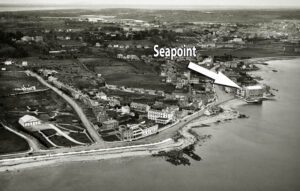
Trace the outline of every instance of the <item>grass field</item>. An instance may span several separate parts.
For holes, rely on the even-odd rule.
[[[117,59],[111,58],[80,58],[80,62],[84,63],[88,68],[96,73],[100,73],[104,77],[107,84],[111,84],[130,87],[141,88],[149,89],[162,90],[170,89],[170,86],[162,82],[163,78],[159,76],[157,69],[158,67],[157,63],[153,64],[145,63],[141,61],[125,61]]]
[[[37,86],[37,88],[45,88],[35,80],[35,79],[27,76],[20,72],[1,72],[0,79],[0,119],[5,121],[9,125],[22,131],[25,131],[18,122],[19,118],[27,114],[35,116],[45,122],[51,122],[56,123],[69,124],[83,128],[78,117],[71,107],[58,95],[54,92],[50,90],[44,91],[45,92],[32,93],[14,96],[7,96],[7,92],[14,92],[13,88],[18,87],[23,84],[28,85],[28,84]],[[29,132],[34,136],[44,145],[49,148],[49,144],[45,143],[46,141],[37,133]],[[13,141],[8,146],[18,148],[23,144]],[[67,144],[64,146],[71,146],[68,142],[60,139],[59,137],[57,142],[61,145],[65,143]],[[0,145],[8,145],[7,140],[3,139],[0,139]],[[51,117],[55,116],[57,114],[56,120],[52,121]],[[77,136],[81,139],[83,139],[81,136]]]
[[[14,134],[0,126],[0,155],[2,154],[6,154],[19,152],[28,150],[29,148],[29,146],[27,142],[22,138]]]
[[[11,93],[16,93],[18,92],[14,91],[14,88],[21,88],[23,85],[27,87],[28,86],[36,86],[37,89],[46,88],[40,84],[36,79],[32,77],[28,77],[25,73],[16,71],[9,71],[7,72],[0,72],[0,80],[1,78],[0,87],[0,95],[7,95]]]

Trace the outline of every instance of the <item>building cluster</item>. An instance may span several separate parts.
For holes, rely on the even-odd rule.
[[[14,60],[16,59],[8,59],[6,60],[0,61],[0,71],[8,71],[12,68],[10,67],[17,66],[26,67],[28,66],[28,62],[26,61],[19,61],[21,62]]]
[[[132,141],[140,139],[154,134],[158,132],[158,124],[145,124],[145,122],[142,122],[138,124],[133,124],[121,125],[119,126],[117,136],[121,139],[119,140],[128,141]]]
[[[29,36],[23,36],[19,42],[30,42],[34,41],[35,42],[43,42],[43,36],[33,36],[35,37]]]
[[[159,28],[159,25],[147,22],[142,20],[132,19],[124,19],[118,18],[114,16],[93,15],[81,15],[80,17],[76,18],[72,18],[73,20],[76,19],[79,21],[87,21],[93,23],[104,23],[117,24],[121,27],[123,31],[129,32],[142,31],[148,30],[150,28]]]
[[[149,120],[153,120],[154,121],[158,124],[164,124],[164,125],[169,123],[169,122],[177,120],[175,114],[176,110],[165,109],[163,110],[154,110],[152,109],[148,111],[147,116]]]
[[[161,90],[155,90],[140,88],[133,88],[122,86],[112,85],[106,84],[106,88],[113,90],[123,91],[124,92],[130,93],[145,94],[152,95],[163,96],[161,97],[165,96],[165,92]]]
[[[149,105],[135,102],[131,102],[130,107],[132,110],[140,112],[148,112],[150,110],[150,106]]]
[[[22,87],[18,88],[14,88],[15,91],[21,91],[25,92],[34,91],[36,90],[36,86],[29,86],[28,84],[27,88],[24,84]]]
[[[131,48],[132,50],[132,48],[141,49],[150,49],[150,45],[143,45],[139,44],[135,45],[124,44],[120,44],[112,43],[114,44],[109,44],[108,43],[107,48],[110,48],[122,50]]]
[[[177,120],[203,108],[205,104],[214,101],[214,97],[209,95],[214,95],[213,88],[213,82],[190,71],[179,70],[173,62],[168,61],[161,65],[161,76],[165,78],[165,83],[170,83],[176,87],[175,91],[168,93],[162,91],[140,88],[133,88],[122,86],[112,85],[106,84],[102,89],[94,89],[80,90],[59,80],[56,76],[58,72],[55,70],[46,69],[40,70],[41,74],[57,87],[65,91],[75,99],[92,109],[95,119],[93,122],[100,132],[111,131],[115,132],[121,140],[135,140],[146,136],[155,133],[155,127],[159,128],[177,121]],[[141,103],[137,101],[124,102],[123,98],[116,96],[109,96],[113,91],[120,92],[118,91],[129,93],[150,95],[158,98],[163,101],[155,101],[155,103],[147,102]],[[219,62],[220,67],[224,67],[229,77],[238,79],[236,69],[246,71],[254,66],[250,64],[243,64],[234,62]],[[215,67],[214,58],[210,57],[205,57],[199,64],[205,67],[210,68]],[[254,96],[253,91],[245,91],[244,96],[247,97]],[[176,104],[164,104],[164,101],[174,102]],[[143,119],[144,123],[140,124]],[[127,124],[135,124],[133,125],[125,125]]]
[[[139,61],[140,59],[138,56],[134,55],[129,55],[117,54],[117,58],[120,59],[134,61]]]
[[[136,140],[157,133],[159,125],[163,126],[174,122],[179,118],[188,115],[190,111],[185,109],[180,110],[180,106],[170,105],[166,107],[163,103],[156,102],[153,109],[147,104],[132,101],[129,105],[122,105],[119,98],[115,96],[108,96],[103,91],[91,90],[86,93],[62,82],[56,77],[57,71],[45,69],[38,71],[51,83],[60,89],[62,89],[75,99],[81,102],[92,109],[96,119],[95,123],[96,123],[95,127],[98,128],[99,132],[111,131],[115,132],[121,140],[128,141]],[[140,122],[138,124],[130,125],[124,125],[121,118],[128,116],[135,116],[137,113],[146,118],[146,121]],[[164,94],[149,90],[130,88],[124,88],[121,90],[131,91],[141,93],[147,93],[151,95],[164,95]],[[197,109],[202,108],[203,104],[200,98],[195,98],[193,104],[196,104]],[[178,99],[187,97],[183,95],[179,96],[175,93],[173,98]],[[119,89],[115,86],[107,85],[108,89]],[[115,112],[117,116],[113,117],[108,113]],[[156,109],[160,107],[162,109]]]
[[[231,55],[209,57],[202,54],[213,50],[231,52],[227,49],[256,48],[282,50],[295,53],[300,52],[300,22],[296,20],[284,20],[278,19],[267,22],[263,21],[247,23],[201,22],[164,22],[168,17],[161,16],[155,17],[151,20],[124,19],[127,15],[122,13],[122,17],[118,16],[88,15],[82,15],[74,17],[55,17],[52,21],[50,17],[44,18],[40,16],[31,17],[30,22],[26,23],[23,18],[19,20],[24,25],[31,26],[7,36],[12,43],[12,48],[23,53],[27,50],[33,50],[27,56],[35,56],[38,61],[32,62],[35,58],[30,57],[30,62],[24,61],[16,66],[32,70],[39,68],[49,68],[39,70],[40,74],[52,84],[77,101],[86,113],[89,120],[101,135],[115,133],[120,140],[131,141],[143,138],[157,133],[159,129],[176,122],[186,116],[204,108],[207,103],[211,103],[216,100],[213,81],[186,69],[179,65],[192,61],[206,68],[219,70],[243,88],[239,90],[227,87],[224,88],[227,93],[235,93],[249,102],[259,100],[264,97],[267,88],[257,84],[256,80],[246,73],[256,69],[255,65],[246,62],[241,54],[238,58]],[[161,85],[158,90],[147,88],[132,88],[127,86],[131,81],[124,80],[126,85],[119,86],[106,83],[99,72],[108,69],[104,66],[128,67],[127,64],[135,68],[128,74],[121,74],[123,78],[133,77],[129,75],[148,75],[147,69],[151,67],[152,74],[160,74],[161,83],[154,86]],[[196,47],[199,51],[196,57],[177,57],[172,61],[164,57],[154,58],[152,48],[156,44],[166,47],[178,47],[183,45]],[[18,121],[24,128],[41,124],[40,120],[32,116],[25,115]],[[5,71],[15,67],[14,64],[18,61],[6,60],[1,63],[1,71]],[[24,86],[14,89],[23,92],[36,90],[35,86]],[[55,20],[61,21],[59,27],[54,27],[48,24]],[[116,74],[103,72],[103,76],[110,75],[117,78]],[[145,68],[140,69],[136,64],[146,64]],[[128,18],[133,16],[128,12]],[[15,31],[13,28],[6,31]],[[218,112],[212,109],[211,113]],[[61,62],[56,61],[61,58]],[[6,16],[1,19],[5,20]]]

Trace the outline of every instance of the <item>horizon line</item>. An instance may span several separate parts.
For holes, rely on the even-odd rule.
[[[190,4],[186,5],[182,5],[178,4],[174,5],[170,5],[166,4],[162,5],[156,4],[105,4],[101,3],[89,4],[77,4],[73,5],[67,4],[49,4],[27,3],[0,3],[0,5],[5,6],[1,8],[6,8],[13,7],[24,7],[25,10],[0,10],[0,12],[10,12],[27,11],[36,10],[36,8],[44,8],[40,11],[52,10],[55,8],[62,10],[90,10],[113,9],[132,9],[155,10],[187,10],[191,11],[210,10],[216,10],[214,11],[223,10],[296,10],[300,9],[300,6],[281,6],[277,5],[273,6],[266,6],[258,5],[256,6],[238,5],[194,5]],[[98,5],[100,7],[94,7]],[[32,9],[28,8],[32,6]]]

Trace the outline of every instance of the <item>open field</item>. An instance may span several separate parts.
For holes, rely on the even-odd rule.
[[[2,154],[6,154],[20,152],[25,151],[29,149],[29,146],[26,141],[22,138],[5,129],[0,125],[0,155]]]
[[[117,59],[111,58],[82,58],[78,60],[86,65],[89,69],[98,74],[100,74],[104,77],[106,82],[109,84],[139,88],[153,89],[160,90],[165,90],[171,87],[162,81],[163,78],[158,75],[158,64],[145,63],[141,61],[125,61]]]
[[[51,144],[47,144],[47,141],[40,132],[28,132],[20,126],[18,122],[19,118],[27,114],[35,116],[44,122],[52,123],[57,124],[66,124],[64,130],[65,132],[72,131],[72,127],[74,128],[78,127],[74,134],[71,135],[75,139],[85,140],[85,143],[90,143],[89,139],[82,137],[88,135],[84,133],[80,133],[85,129],[81,126],[80,120],[73,110],[62,98],[52,91],[50,90],[45,91],[13,96],[7,96],[7,92],[14,92],[13,88],[19,87],[21,84],[32,85],[36,85],[37,88],[46,88],[39,84],[34,78],[26,76],[26,74],[21,72],[2,72],[0,78],[1,79],[0,84],[1,91],[0,96],[0,119],[9,126],[32,135],[42,143],[45,147],[51,147]],[[65,141],[61,139],[64,137],[58,138],[53,137],[50,139],[59,144],[59,146],[68,146],[72,145]],[[8,144],[13,147],[20,148],[20,146],[25,144],[19,144],[18,141],[12,141],[12,144]],[[6,139],[0,139],[1,145],[5,143]]]
[[[16,93],[16,91],[14,91],[14,88],[21,88],[23,85],[27,87],[28,86],[36,86],[36,89],[39,89],[44,88],[41,84],[36,81],[33,77],[29,77],[25,74],[22,72],[14,71],[11,71],[7,72],[0,72],[1,85],[0,88],[0,96],[7,95],[11,93]]]
[[[291,9],[281,10],[277,9],[269,10],[266,12],[259,10],[238,10],[240,9],[232,10],[223,10],[213,9],[212,7],[194,6],[192,8],[183,6],[177,7],[175,6],[176,11],[172,10],[167,10],[168,6],[161,6],[158,8],[162,10],[133,9],[126,8],[112,9],[100,9],[98,10],[94,7],[90,7],[94,10],[84,9],[75,6],[68,9],[56,9],[50,10],[46,12],[42,8],[38,10],[32,11],[6,12],[0,14],[9,14],[13,17],[14,16],[24,15],[32,19],[36,18],[36,16],[47,17],[53,17],[57,22],[51,24],[51,26],[60,26],[59,19],[54,17],[76,17],[80,15],[92,15],[90,14],[99,15],[107,15],[109,16],[114,15],[119,18],[134,19],[138,18],[144,20],[151,21],[155,16],[159,15],[163,21],[174,22],[175,17],[177,22],[209,21],[222,22],[246,22],[269,21],[273,19],[300,19],[300,12],[296,9]],[[14,10],[18,10],[18,7],[10,7]],[[47,18],[43,22],[47,23]],[[26,22],[30,23],[29,18]],[[20,23],[22,20],[20,17]],[[6,10],[3,8],[4,12]],[[209,12],[206,10],[211,10]],[[17,23],[14,24],[17,26]],[[7,10],[10,8],[6,8]]]
[[[127,72],[132,73],[139,73],[144,74],[148,73],[153,74],[157,73],[152,65],[144,63],[145,62],[139,61],[126,61],[114,58],[104,57],[97,57],[93,58],[83,58],[77,59],[84,64],[91,70],[97,73],[100,73],[104,75]]]
[[[146,74],[138,74],[134,75],[126,73],[119,73],[121,74],[110,75],[106,76],[106,80],[108,84],[120,85],[121,86],[123,85],[128,87],[139,88],[152,89],[159,90],[163,90],[170,89],[174,90],[174,87],[165,83],[162,82],[162,77],[156,76],[158,75]]]
[[[57,71],[56,77],[61,81],[65,83],[67,82],[69,84],[81,89],[86,88],[93,88],[98,87],[103,85],[104,79],[95,76],[95,73],[90,71],[82,64],[75,59],[40,59],[36,57],[30,57],[25,60],[27,60],[29,64],[28,69],[49,69]]]
[[[131,93],[122,91],[114,90],[104,90],[105,93],[110,96],[120,96],[121,98],[121,103],[124,104],[130,104],[130,102],[134,101],[138,101],[140,103],[154,103],[154,102],[159,100],[161,97],[153,95],[141,94],[135,93]]]

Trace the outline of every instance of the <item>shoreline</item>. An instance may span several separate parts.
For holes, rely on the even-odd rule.
[[[192,125],[196,123],[206,124],[213,123],[219,121],[225,121],[229,119],[234,119],[238,117],[237,111],[232,109],[238,105],[240,105],[242,101],[238,99],[232,99],[219,105],[224,108],[224,112],[218,114],[213,116],[202,116],[198,118],[193,120],[189,123],[182,127],[179,131],[183,137],[176,141],[170,138],[160,142],[156,143],[153,148],[146,149],[137,147],[135,148],[130,148],[119,151],[117,150],[112,152],[110,151],[99,151],[103,153],[86,153],[74,155],[59,157],[44,156],[40,159],[36,158],[18,162],[19,161],[13,159],[10,161],[9,159],[5,162],[1,164],[0,168],[0,172],[6,172],[17,171],[23,169],[27,169],[39,167],[58,165],[63,165],[64,163],[75,162],[95,161],[108,159],[129,157],[146,156],[150,156],[161,151],[180,150],[190,145],[196,144],[198,141],[196,137],[188,131],[193,129]],[[156,149],[156,146],[160,144],[167,144],[162,147],[158,146]]]
[[[161,145],[156,148],[155,147],[149,148],[138,148],[142,145],[138,145],[135,149],[128,147],[121,151],[112,152],[110,151],[107,153],[91,153],[79,154],[71,156],[67,156],[65,155],[53,157],[49,156],[42,156],[46,158],[36,160],[38,159],[33,159],[30,161],[16,162],[9,164],[9,161],[7,164],[0,160],[0,172],[6,172],[29,168],[42,167],[47,165],[51,165],[55,164],[60,165],[64,163],[71,162],[79,162],[101,160],[115,158],[127,157],[144,156],[148,156],[163,150],[163,151],[167,151],[177,149],[182,149],[190,145],[198,143],[197,137],[188,131],[193,131],[194,126],[201,125],[205,125],[222,122],[238,118],[239,112],[235,109],[239,106],[246,103],[241,100],[237,98],[233,98],[235,99],[230,99],[217,105],[223,108],[224,110],[223,112],[216,115],[210,116],[201,116],[189,122],[179,129],[180,134],[184,137],[176,141],[175,141],[170,138],[163,141],[168,141],[173,140],[169,144],[162,146]],[[292,57],[277,57],[259,58],[255,58],[255,61],[260,61],[285,60],[296,59],[300,56],[294,56]],[[257,71],[264,72],[271,68],[265,67]],[[155,144],[161,144],[159,141]],[[17,159],[10,159],[13,160],[19,160]]]
[[[266,62],[276,60],[288,60],[300,58],[300,56],[276,56],[272,57],[262,57],[254,58],[244,59],[252,62],[255,61]],[[257,63],[255,64],[259,64],[261,63]]]

